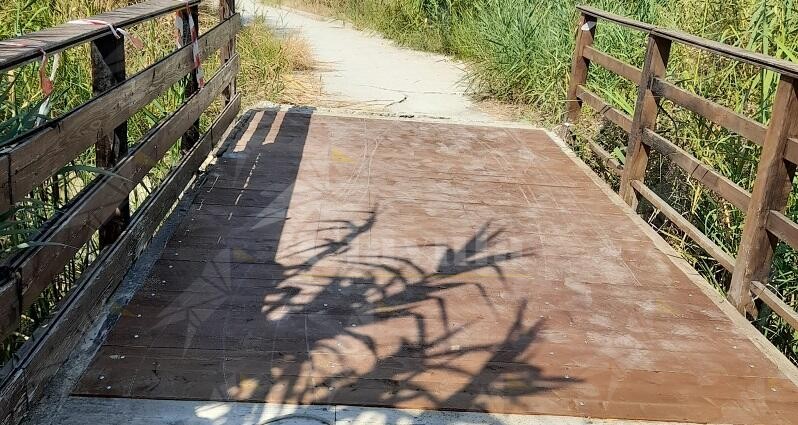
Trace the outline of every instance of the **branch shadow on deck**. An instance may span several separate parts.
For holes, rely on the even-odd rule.
[[[177,346],[187,358],[196,350],[211,349],[218,358],[205,363],[211,367],[199,374],[177,370],[138,370],[139,374],[154,373],[158,378],[136,377],[124,396],[142,398],[189,398],[226,401],[264,401],[289,404],[340,404],[390,407],[414,404],[437,410],[495,411],[496,397],[511,407],[516,399],[580,382],[565,376],[550,376],[526,360],[546,322],[529,318],[526,300],[519,300],[513,316],[501,318],[509,325],[496,330],[499,342],[467,342],[475,324],[474,317],[453,316],[453,302],[469,301],[451,297],[452,291],[463,290],[495,309],[496,301],[475,276],[489,275],[504,283],[503,263],[519,257],[535,257],[533,250],[509,251],[498,249],[493,242],[504,230],[486,222],[464,243],[455,244],[445,241],[369,251],[360,245],[388,211],[376,203],[367,210],[352,211],[351,218],[342,210],[336,219],[316,218],[313,232],[292,225],[304,220],[290,215],[304,207],[294,194],[312,114],[289,112],[282,116],[268,110],[251,114],[243,124],[242,144],[230,147],[215,176],[203,188],[190,215],[165,250],[150,280],[170,280],[173,264],[182,271],[180,292],[159,308],[157,321],[147,332],[150,353],[161,344],[159,336],[181,333]],[[184,268],[169,254],[179,243],[199,247],[207,241],[216,242],[209,258],[189,258]],[[76,393],[90,394],[95,376],[89,367]],[[148,303],[149,290],[142,290],[128,308],[129,312]],[[106,345],[137,344],[112,332]],[[454,392],[439,387],[441,382],[453,380],[459,384]],[[210,386],[203,374],[222,377]],[[484,404],[484,396],[494,398],[492,407]],[[132,318],[122,317],[118,328]],[[221,189],[225,183],[236,190]]]

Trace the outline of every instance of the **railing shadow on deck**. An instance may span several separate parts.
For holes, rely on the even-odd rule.
[[[287,113],[281,123],[274,110],[264,110],[244,118],[244,146],[230,146],[223,158],[235,158],[246,167],[235,170],[233,181],[258,180],[258,168],[271,177],[269,190],[259,192],[261,208],[253,215],[261,220],[218,241],[225,246],[205,267],[213,269],[191,282],[184,296],[177,297],[162,318],[163,327],[183,322],[187,334],[201,333],[200,328],[226,321],[225,310],[241,300],[239,289],[256,281],[242,278],[237,259],[268,266],[270,284],[258,286],[263,321],[256,329],[305,322],[305,329],[297,329],[295,334],[306,336],[292,352],[263,353],[270,357],[269,383],[236,372],[234,365],[224,372],[227,385],[206,396],[206,400],[252,400],[294,404],[359,404],[345,394],[355,392],[361,382],[386,384],[379,388],[369,388],[370,397],[359,396],[363,405],[396,406],[413,400],[435,409],[491,410],[477,399],[479,394],[500,395],[509,406],[519,397],[552,390],[580,381],[566,376],[549,376],[525,359],[545,325],[544,319],[529,320],[526,300],[519,300],[514,316],[504,318],[510,325],[498,343],[457,344],[451,340],[467,332],[472,323],[453,324],[446,292],[469,286],[480,294],[481,301],[494,306],[485,288],[468,273],[489,270],[507,286],[501,264],[514,258],[534,256],[533,250],[497,250],[494,241],[503,232],[486,222],[468,241],[456,245],[445,241],[413,246],[399,245],[364,252],[357,246],[383,215],[378,204],[367,211],[352,211],[352,218],[317,221],[321,231],[330,231],[336,236],[315,241],[313,233],[287,244],[278,257],[277,243],[283,235],[300,165],[312,113]],[[346,355],[339,346],[342,336],[358,345],[368,369],[346,367],[320,380],[308,376],[307,369],[313,367],[315,353],[323,352],[328,359]],[[372,336],[360,331],[361,327],[394,321],[414,323],[415,329],[403,331],[400,344],[387,353]],[[415,378],[436,373],[463,380],[461,389],[453,394],[442,394],[413,382]],[[477,353],[486,360],[476,371],[459,368],[455,361]],[[308,318],[325,312],[330,314],[316,318],[328,322],[307,332]],[[417,311],[420,303],[435,303],[437,315]],[[234,237],[247,234],[253,240],[272,242],[244,245]],[[318,265],[340,264],[339,272],[316,271]],[[515,364],[500,373],[488,366],[497,362]],[[445,331],[433,336],[428,328],[435,323]],[[269,134],[276,132],[272,144],[262,144]],[[197,309],[214,312],[203,317],[196,314]],[[357,274],[346,273],[347,267],[357,267]],[[275,247],[253,252],[258,245]],[[430,260],[429,250],[440,253]],[[186,337],[186,348],[194,343]],[[231,323],[224,326],[251,326]],[[277,175],[267,170],[283,170]],[[310,284],[317,288],[307,293]]]

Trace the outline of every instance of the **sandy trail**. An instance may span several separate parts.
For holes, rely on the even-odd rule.
[[[278,36],[299,35],[307,41],[319,66],[319,77],[321,84],[321,94],[315,103],[319,106],[403,115],[453,118],[462,121],[491,121],[492,117],[479,109],[465,93],[466,87],[463,65],[445,56],[411,50],[399,47],[394,43],[381,37],[360,31],[345,23],[290,9],[270,7],[261,4],[256,0],[239,0],[238,7],[245,19],[262,14]]]

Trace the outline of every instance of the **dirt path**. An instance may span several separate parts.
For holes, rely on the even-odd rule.
[[[462,65],[445,56],[416,51],[399,47],[389,40],[357,30],[339,20],[332,20],[290,9],[269,7],[258,3],[258,0],[240,0],[239,9],[246,18],[259,14],[265,16],[270,27],[280,36],[299,35],[307,41],[319,66],[319,77],[321,84],[321,94],[315,103],[319,106],[405,115],[454,118],[469,121],[490,121],[493,117],[481,111],[465,94],[464,71]]]

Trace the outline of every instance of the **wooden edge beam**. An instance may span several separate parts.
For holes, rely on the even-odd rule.
[[[798,314],[794,309],[779,298],[778,295],[768,289],[765,285],[758,281],[751,281],[752,287],[751,292],[753,296],[762,300],[766,304],[780,317],[786,322],[793,327],[794,330],[798,330]]]
[[[647,128],[644,134],[643,141],[678,166],[690,177],[698,181],[715,193],[742,211],[746,211],[751,198],[750,193],[713,169],[705,165],[699,160],[669,140]]]
[[[798,225],[781,212],[773,210],[769,211],[767,223],[767,230],[778,238],[786,243],[794,249],[798,250]]]
[[[12,140],[0,162],[0,175],[3,161],[9,161],[7,190],[0,191],[0,206],[10,206],[24,198],[28,193],[93,144],[99,131],[109,134],[138,110],[156,98],[191,71],[193,62],[190,44],[179,49],[110,90],[80,106],[62,117]],[[240,29],[240,15],[236,15],[201,36],[199,41],[201,57],[206,57],[226,44]]]
[[[767,130],[766,126],[732,110],[681,88],[660,78],[654,77],[651,90],[654,94],[668,99],[680,106],[685,108],[761,146],[764,141]]]
[[[591,46],[586,46],[583,53],[585,57],[593,63],[597,64],[611,72],[624,78],[636,85],[638,85],[641,79],[641,69],[626,63],[608,54],[598,50]]]
[[[102,36],[111,34],[110,29],[104,25],[79,25],[66,23],[61,25],[9,39],[4,41],[24,44],[29,47],[0,46],[0,72],[23,65],[31,61],[40,59],[42,54],[40,48],[48,54],[56,53],[73,46],[91,41]],[[137,24],[180,9],[189,6],[198,5],[202,0],[150,0],[144,2],[117,9],[87,18],[85,19],[100,20],[122,28]]]
[[[628,133],[630,131],[632,123],[632,118],[610,105],[598,96],[583,86],[580,85],[577,89],[577,97],[601,115]]]
[[[798,64],[788,61],[727,44],[692,35],[681,31],[656,27],[651,30],[651,33],[670,40],[689,46],[725,57],[734,60],[770,70],[782,75],[798,78]]]
[[[240,63],[239,55],[235,55],[231,60],[224,64],[204,88],[198,92],[156,127],[112,170],[113,176],[102,176],[47,228],[36,241],[40,243],[17,256],[9,267],[22,283],[21,310],[28,308],[75,253],[109,217],[113,215],[120,198],[127,196],[167,151],[233,79],[237,73]],[[0,323],[0,337],[5,337],[19,324],[16,320],[12,323]],[[2,285],[13,284],[5,281]]]
[[[653,25],[649,24],[605,11],[600,9],[585,5],[577,5],[576,9],[583,13],[600,18],[619,25],[643,32],[649,32],[656,27]]]
[[[785,151],[785,159],[793,163],[798,165],[798,138],[789,138]]]
[[[622,169],[622,165],[608,152],[604,148],[593,141],[588,141],[587,144],[589,148],[601,161],[604,166],[610,171],[614,174],[620,176]]]
[[[735,259],[711,240],[677,211],[668,204],[651,190],[642,182],[638,180],[634,180],[630,183],[635,190],[652,204],[655,208],[659,210],[673,223],[707,252],[727,270],[732,272],[734,268]]]

